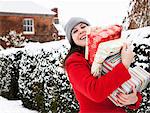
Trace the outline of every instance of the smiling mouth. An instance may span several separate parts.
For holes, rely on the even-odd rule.
[[[79,39],[82,40],[86,39],[86,36],[84,36]]]

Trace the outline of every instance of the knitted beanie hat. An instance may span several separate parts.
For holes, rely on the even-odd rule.
[[[84,23],[88,25],[89,27],[90,23],[88,21],[82,18],[78,17],[73,17],[66,23],[68,24],[66,24],[64,29],[66,33],[66,37],[67,37],[70,44],[71,44],[73,40],[72,39],[71,33],[73,29],[76,25],[80,23]]]

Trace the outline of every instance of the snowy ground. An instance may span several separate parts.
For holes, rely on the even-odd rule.
[[[21,100],[8,100],[0,96],[0,113],[38,113],[38,112],[34,110],[30,110],[26,108],[23,107],[22,104]]]

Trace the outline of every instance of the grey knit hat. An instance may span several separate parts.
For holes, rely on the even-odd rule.
[[[90,23],[88,21],[82,18],[78,17],[73,17],[66,23],[68,24],[66,24],[64,29],[66,33],[66,37],[67,37],[70,44],[72,43],[72,38],[71,33],[73,29],[76,25],[80,23],[84,23],[88,25],[89,27]]]

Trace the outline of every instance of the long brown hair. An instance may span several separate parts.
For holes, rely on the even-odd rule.
[[[70,44],[71,46],[71,47],[67,55],[64,60],[63,65],[65,69],[65,62],[70,55],[75,52],[84,53],[85,53],[85,47],[82,47],[75,44],[73,40],[72,40]]]

